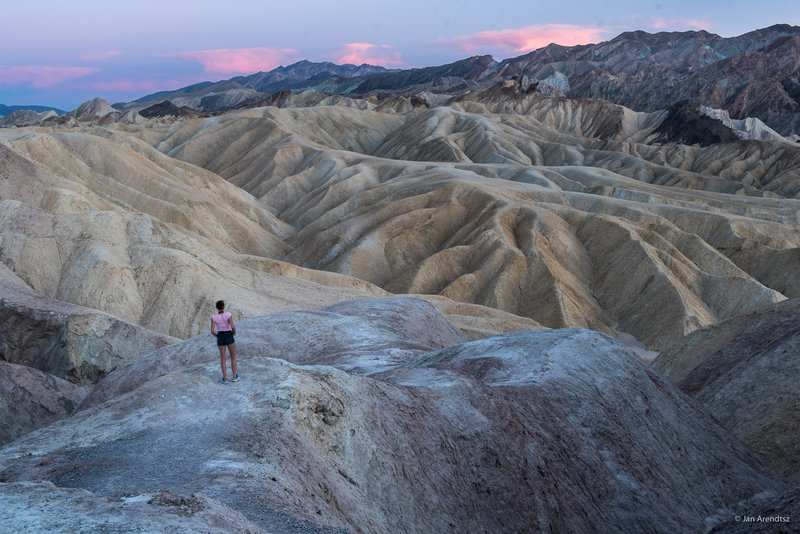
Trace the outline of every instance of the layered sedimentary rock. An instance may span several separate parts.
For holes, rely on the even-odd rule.
[[[800,481],[800,453],[797,448],[797,438],[800,433],[800,389],[797,378],[800,373],[800,299],[793,299],[751,312],[694,332],[659,355],[653,363],[656,369],[705,406],[714,417],[760,454],[791,481]]]
[[[216,299],[225,297],[237,303],[238,314],[273,311],[301,305],[305,293],[307,306],[335,301],[379,290],[361,281],[310,272],[268,258],[288,250],[282,240],[289,227],[270,214],[248,194],[201,169],[167,158],[138,140],[125,136],[120,145],[93,135],[75,132],[62,134],[38,133],[13,143],[18,152],[39,163],[39,168],[2,146],[4,161],[0,206],[1,260],[31,288],[50,297],[103,311],[170,336],[183,337],[206,329]],[[330,290],[315,279],[336,287]]]
[[[550,100],[524,95],[519,102],[541,111],[538,120],[522,114],[495,115],[468,102],[401,115],[347,109],[251,110],[210,120],[184,122],[157,145],[163,152],[214,170],[267,203],[278,216],[299,230],[287,240],[293,249],[285,258],[295,264],[352,275],[396,293],[434,293],[527,316],[548,327],[585,326],[609,332],[618,325],[655,347],[745,308],[779,300],[800,290],[781,269],[765,269],[755,258],[772,258],[784,265],[792,264],[798,240],[797,200],[764,198],[780,183],[784,194],[793,195],[797,185],[794,149],[781,143],[737,141],[729,147],[694,148],[580,139],[600,130],[631,137],[636,120],[610,113],[608,126],[602,126],[601,103],[586,111],[564,104],[559,112]],[[763,189],[718,177],[727,173],[746,178],[750,151],[773,151],[781,166],[762,167]],[[656,309],[648,303],[656,301],[666,304]],[[734,198],[717,192],[740,193]],[[631,277],[623,265],[638,273]]]
[[[776,498],[787,488],[770,469],[695,404],[607,336],[586,330],[519,332],[467,343],[423,302],[391,299],[345,303],[314,312],[288,312],[239,322],[239,383],[220,385],[216,350],[209,335],[172,345],[123,366],[97,386],[106,395],[87,402],[84,410],[62,423],[29,434],[1,451],[0,476],[6,484],[45,479],[60,487],[82,488],[102,498],[167,491],[179,495],[195,494],[218,500],[261,526],[277,524],[277,511],[327,527],[366,532],[492,531],[497,532],[543,531],[597,532],[599,524],[607,531],[689,532],[732,521],[736,504],[757,495]]]
[[[343,100],[305,108],[253,108],[213,117],[49,130],[3,130],[11,176],[4,184],[2,260],[33,288],[49,296],[96,308],[176,337],[199,333],[217,295],[236,301],[237,317],[330,303],[367,294],[404,293],[436,295],[513,314],[548,327],[587,327],[608,333],[631,332],[651,349],[662,348],[690,331],[754,307],[800,295],[800,284],[790,273],[800,266],[798,205],[800,149],[778,139],[719,143],[707,147],[651,143],[664,114],[635,112],[606,102],[546,97],[513,80],[500,87],[479,90],[451,102],[391,110],[368,100],[345,105]]]
[[[0,358],[8,362],[22,364],[83,386],[92,385],[122,363],[178,340],[155,332],[105,313],[45,296],[31,289],[5,267],[0,264],[0,341]]]
[[[283,92],[253,107],[215,116],[174,118],[170,104],[150,120],[130,110],[123,115],[97,100],[38,127],[0,129],[0,330],[4,379],[2,421],[5,445],[0,458],[0,524],[9,529],[45,524],[61,531],[119,527],[117,516],[144,530],[163,512],[168,528],[226,531],[235,522],[250,530],[433,531],[689,532],[733,528],[732,518],[749,510],[790,513],[797,500],[782,476],[796,480],[796,319],[790,297],[800,297],[800,149],[760,123],[697,107],[701,123],[727,135],[674,138],[686,125],[665,132],[668,110],[640,113],[601,100],[560,98],[573,80],[554,71],[538,82],[524,75],[492,85],[472,84],[457,96],[433,92],[439,71],[425,71],[408,79],[432,91],[387,97]],[[241,381],[223,387],[208,319],[218,298],[225,299],[237,322]],[[682,347],[667,350],[656,364],[695,399],[664,381],[606,333],[659,349],[689,336]],[[202,109],[249,102],[256,96],[232,84],[200,87]],[[490,58],[477,58],[444,72],[476,81],[493,68]],[[20,521],[15,515],[26,492],[45,510]],[[72,502],[76,522],[46,523]],[[417,294],[420,299],[381,299],[392,294]],[[718,331],[701,329],[725,319]]]

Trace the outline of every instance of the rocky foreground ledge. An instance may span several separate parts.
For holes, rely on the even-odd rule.
[[[755,510],[784,510],[797,505],[797,491],[694,401],[605,334],[579,329],[516,332],[469,342],[427,303],[419,299],[391,298],[347,302],[316,311],[280,313],[237,322],[241,382],[221,386],[216,349],[208,333],[171,345],[123,364],[97,384],[75,415],[21,437],[0,451],[0,530],[20,532],[67,532],[107,528],[115,532],[163,531],[202,532],[699,532],[735,529],[734,517]]]

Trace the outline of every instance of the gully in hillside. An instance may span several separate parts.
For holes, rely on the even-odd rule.
[[[226,358],[226,347],[230,355],[232,376],[231,381],[236,382],[240,378],[237,372],[236,350],[234,336],[236,329],[231,314],[225,311],[225,304],[223,300],[216,301],[217,314],[213,315],[211,319],[211,333],[217,337],[217,344],[220,355],[220,361],[222,372],[221,382],[228,385]]]

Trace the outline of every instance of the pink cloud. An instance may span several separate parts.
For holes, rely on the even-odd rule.
[[[515,52],[529,52],[546,46],[552,43],[568,46],[591,43],[600,41],[612,31],[608,28],[592,26],[581,26],[565,24],[549,24],[529,26],[523,28],[486,31],[446,38],[440,38],[440,41],[455,47],[466,53],[474,54],[487,48],[496,48],[505,49]]]
[[[378,45],[370,43],[350,43],[345,45],[334,54],[334,58],[338,63],[343,64],[347,63],[351,64],[360,65],[365,63],[373,65],[386,66],[398,66],[405,65],[399,52],[392,52],[389,45]]]
[[[707,30],[713,25],[708,21],[696,19],[676,18],[651,17],[651,27],[655,29],[666,29],[678,27],[685,27],[696,28],[704,30]]]
[[[241,49],[219,49],[195,51],[164,55],[170,57],[176,57],[189,61],[195,61],[203,64],[205,72],[220,74],[243,74],[270,70],[280,65],[298,51],[291,49],[248,48]]]
[[[82,77],[98,72],[99,69],[88,67],[57,67],[49,66],[32,65],[28,66],[0,66],[0,85],[30,84],[34,87],[39,88],[49,88],[70,80]]]

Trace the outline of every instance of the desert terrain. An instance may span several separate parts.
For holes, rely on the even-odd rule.
[[[756,118],[732,119],[726,110],[690,104],[642,112],[601,99],[560,96],[515,77],[456,93],[370,96],[296,92],[270,102],[213,112],[146,115],[95,98],[65,116],[37,114],[0,130],[0,386],[0,526],[9,531],[358,532],[741,532],[733,517],[767,516],[792,519],[747,532],[789,532],[799,519],[800,307],[800,144]],[[209,320],[217,299],[225,299],[236,322],[241,382],[222,386]]]

